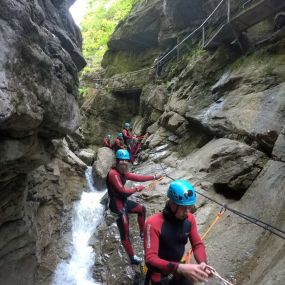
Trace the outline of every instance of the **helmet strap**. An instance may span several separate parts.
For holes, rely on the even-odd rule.
[[[179,205],[176,204],[176,208],[175,209],[174,214],[175,216],[178,210],[179,206]]]

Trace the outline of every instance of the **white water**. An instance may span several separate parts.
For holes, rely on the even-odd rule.
[[[71,258],[69,261],[64,261],[59,264],[55,272],[53,283],[53,285],[92,285],[96,284],[98,285],[92,277],[92,269],[95,259],[95,254],[92,248],[88,244],[89,239],[96,229],[99,224],[103,214],[103,206],[99,203],[106,191],[97,191],[93,186],[92,176],[91,174],[92,168],[88,167],[85,174],[89,188],[89,192],[83,192],[80,201],[75,204],[74,209],[74,213],[72,221],[72,237]]]

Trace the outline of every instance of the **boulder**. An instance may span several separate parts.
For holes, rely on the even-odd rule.
[[[115,164],[115,157],[114,153],[111,149],[106,147],[103,147],[98,149],[96,161],[94,163],[92,167],[92,172],[94,184],[94,187],[98,190],[102,190],[106,189],[106,181],[107,175],[109,171]]]
[[[95,157],[95,151],[91,149],[80,149],[78,153],[78,157],[88,165],[92,165]]]
[[[180,167],[193,173],[200,173],[199,175],[203,174],[205,180],[210,182],[213,184],[216,191],[228,197],[236,199],[240,199],[244,194],[260,172],[261,171],[266,160],[266,156],[261,152],[243,143],[227,139],[214,139],[201,148],[184,159]]]

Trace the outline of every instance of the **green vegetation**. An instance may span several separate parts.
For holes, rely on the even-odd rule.
[[[123,19],[130,11],[135,4],[142,0],[89,0],[88,7],[89,12],[84,18],[81,23],[83,39],[83,53],[88,63],[89,69],[88,68],[83,72],[91,72],[99,67],[103,56],[107,49],[107,43],[110,37],[119,21]]]

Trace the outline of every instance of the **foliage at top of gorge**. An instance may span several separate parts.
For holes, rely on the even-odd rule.
[[[88,0],[88,12],[85,16],[81,23],[83,39],[83,52],[84,56],[88,63],[88,65],[83,72],[88,73],[99,68],[102,58],[107,49],[107,43],[110,37],[118,23],[121,20],[128,14],[134,5],[142,0]]]

